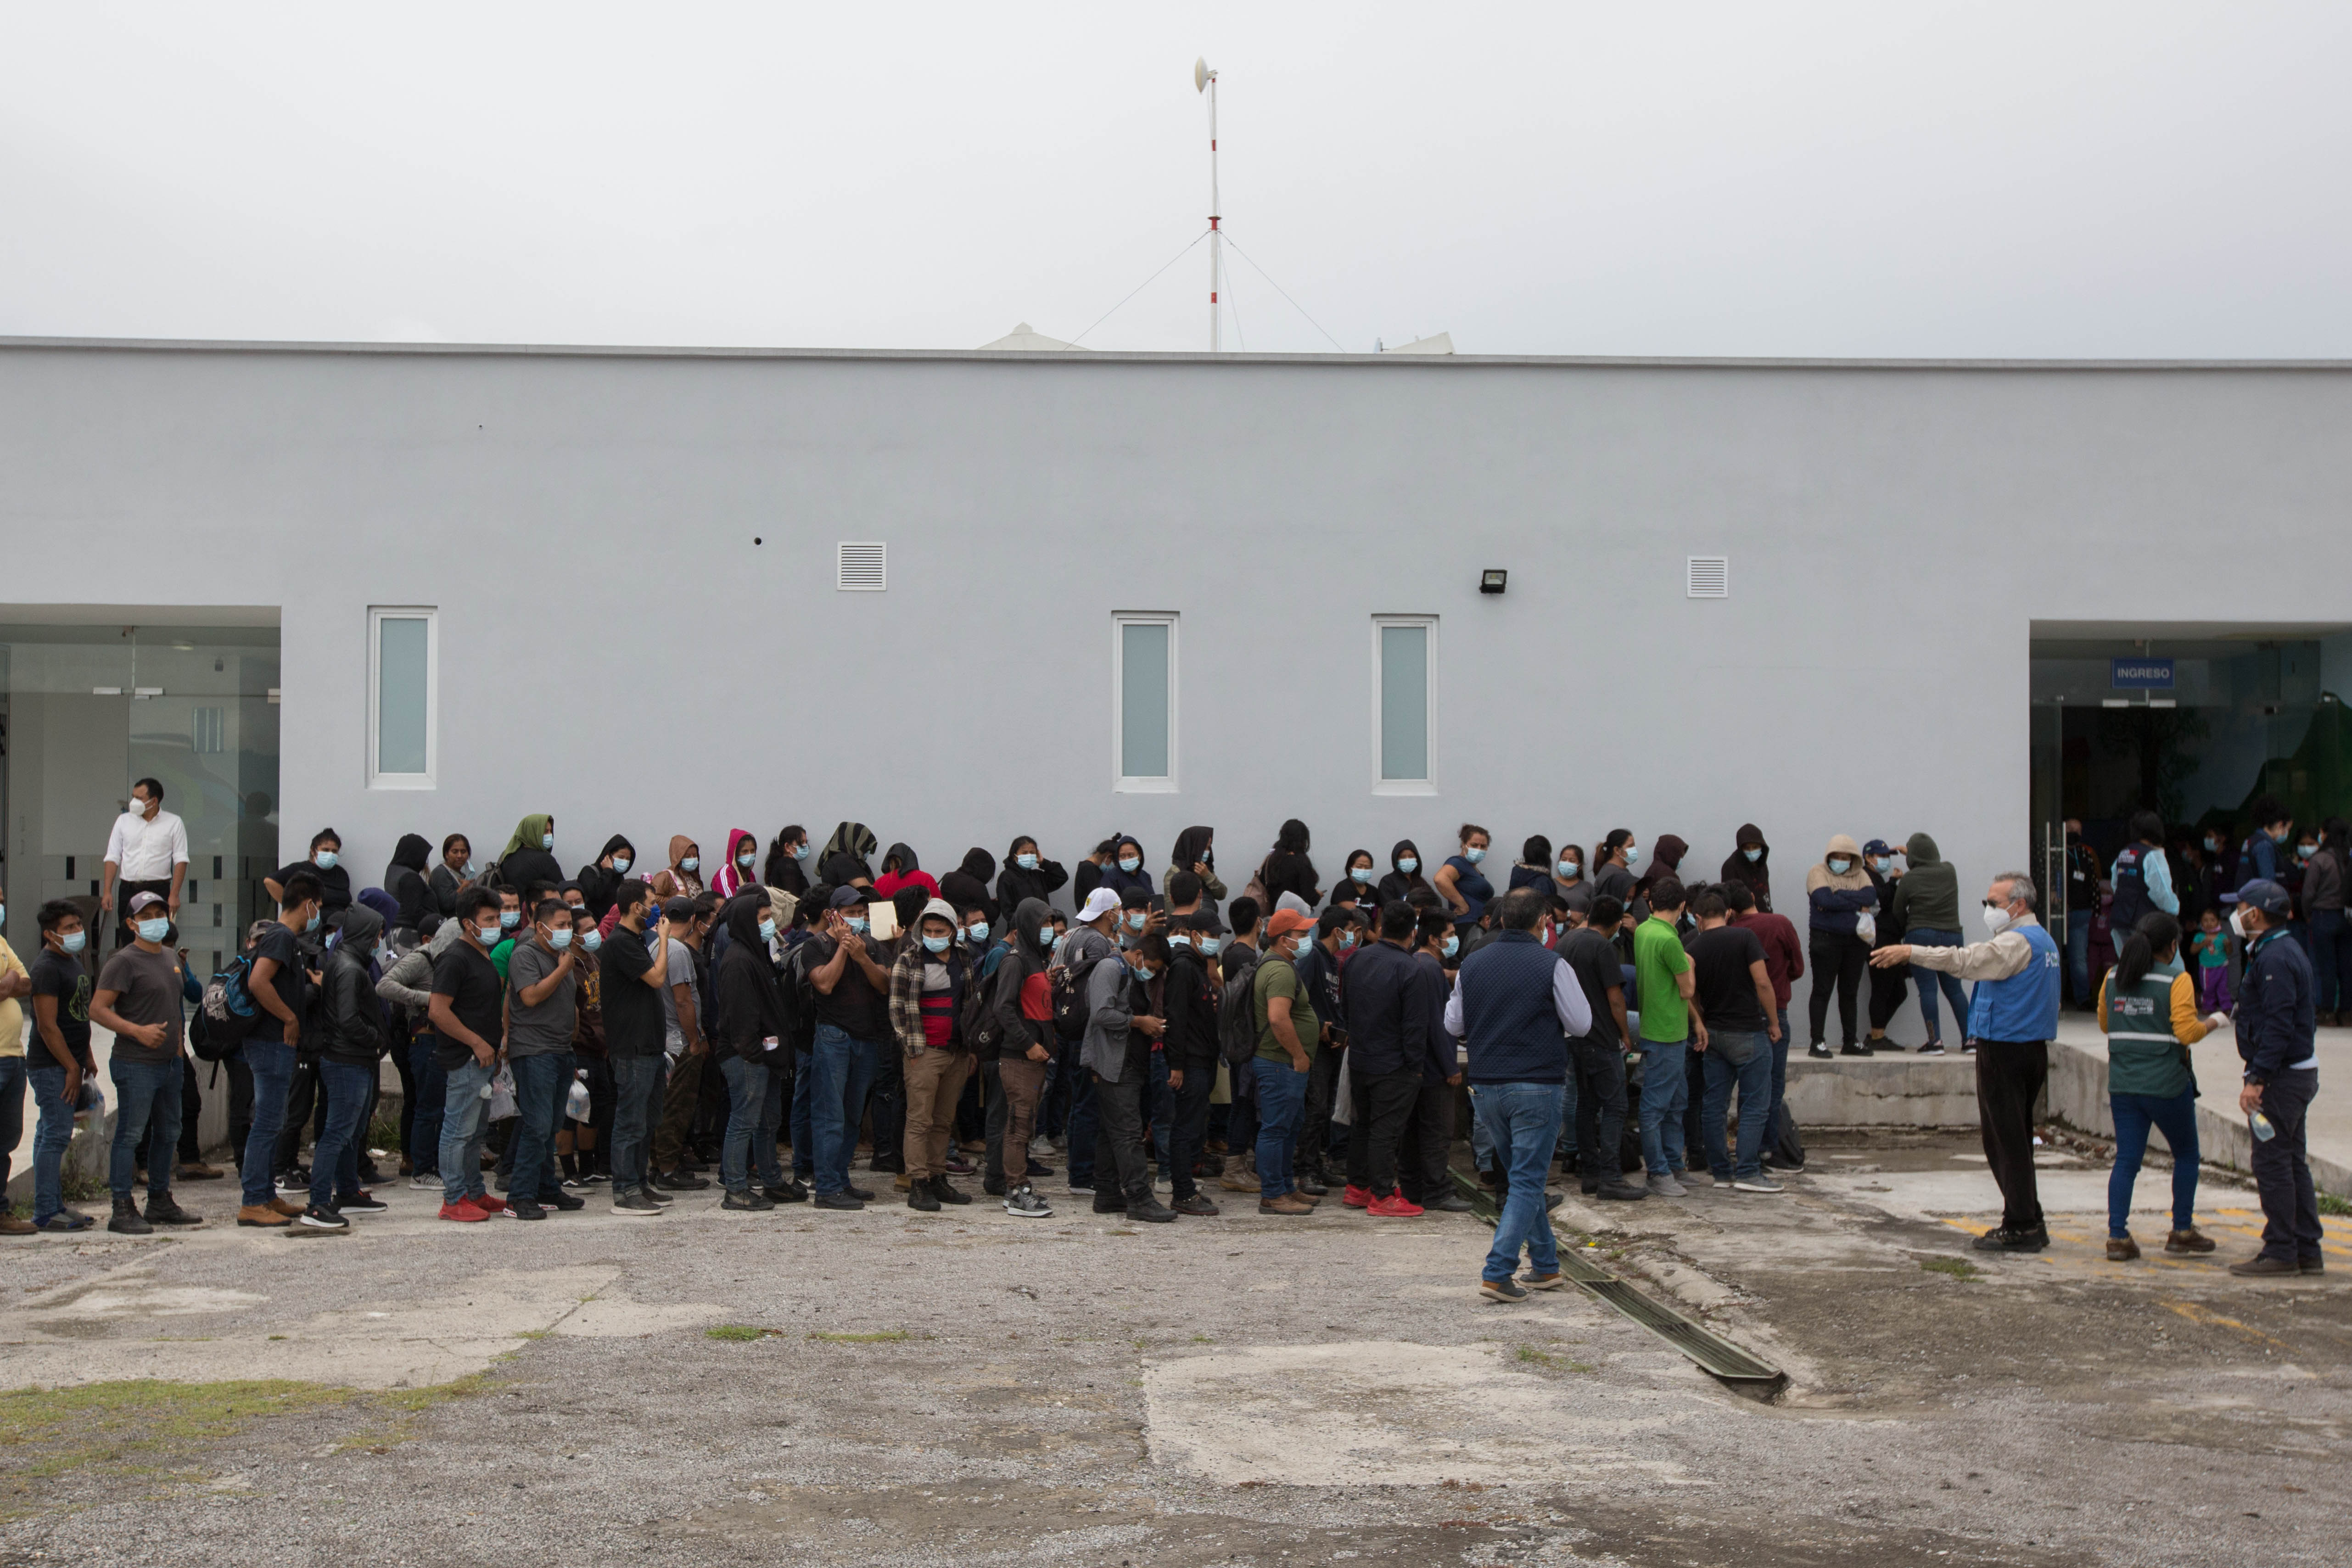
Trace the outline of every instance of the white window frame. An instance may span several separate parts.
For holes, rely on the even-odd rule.
[[[1112,616],[1111,699],[1112,787],[1115,793],[1173,794],[1179,791],[1180,616],[1174,612],[1115,612]],[[1129,776],[1124,773],[1123,656],[1125,628],[1136,625],[1163,625],[1168,630],[1168,742],[1169,773],[1165,776]]]
[[[438,670],[438,618],[436,606],[381,605],[369,607],[367,629],[368,708],[366,747],[366,788],[399,790],[429,790],[437,787]],[[425,770],[421,773],[386,773],[380,770],[381,668],[381,627],[385,619],[422,619],[425,621]]]
[[[1372,616],[1370,649],[1370,772],[1373,795],[1391,796],[1432,796],[1440,793],[1434,775],[1437,752],[1436,721],[1439,617],[1433,615],[1376,615]],[[1383,680],[1382,634],[1389,627],[1418,627],[1426,630],[1426,704],[1425,731],[1429,777],[1417,780],[1389,779],[1382,776],[1383,733]]]

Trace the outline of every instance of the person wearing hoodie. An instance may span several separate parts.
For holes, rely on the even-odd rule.
[[[877,837],[865,824],[845,820],[837,825],[818,857],[818,881],[831,889],[853,886],[868,895],[875,891],[870,858],[879,846]]]
[[[1663,879],[1671,879],[1680,882],[1679,865],[1690,847],[1686,841],[1675,834],[1662,834],[1657,837],[1651,858],[1649,871],[1635,882],[1631,908],[1637,919],[1647,919],[1648,894],[1653,885]]]
[[[1214,875],[1213,828],[1197,826],[1186,828],[1179,836],[1174,845],[1163,885],[1179,871],[1190,871],[1200,879],[1206,908],[1213,915],[1228,896],[1226,886]]]
[[[804,868],[814,855],[814,848],[803,826],[792,823],[782,829],[770,846],[763,868],[763,879],[767,886],[793,895],[795,900],[805,896],[811,887]]]
[[[395,900],[396,912],[390,928],[392,933],[413,944],[415,928],[431,903],[431,888],[426,875],[431,845],[424,837],[413,833],[401,836],[383,875],[382,887]]]
[[[1755,912],[1767,915],[1773,912],[1769,882],[1769,846],[1757,825],[1747,823],[1736,829],[1734,854],[1727,858],[1719,871],[1722,883],[1746,886],[1753,895]]]
[[[726,858],[710,879],[710,892],[723,902],[760,885],[758,871],[759,845],[755,834],[740,828],[729,830]]]
[[[1427,894],[1433,902],[1437,901],[1437,895],[1423,873],[1422,857],[1412,840],[1399,840],[1391,848],[1391,870],[1381,879],[1376,889],[1377,904],[1381,908],[1393,901],[1412,902],[1416,892]]]
[[[1170,956],[1162,990],[1162,1010],[1168,1024],[1161,1044],[1171,1100],[1168,1158],[1173,1209],[1180,1214],[1207,1216],[1218,1214],[1218,1206],[1197,1188],[1195,1168],[1201,1157],[1213,1091],[1221,1058],[1219,1026],[1221,991],[1215,962],[1205,951],[1223,926],[1213,913],[1199,910],[1171,920],[1167,936]]]
[[[1309,912],[1323,900],[1318,876],[1308,854],[1312,837],[1305,823],[1293,817],[1283,822],[1274,846],[1261,866],[1259,879],[1265,893],[1264,908],[1269,912],[1277,908],[1284,894],[1288,893],[1301,900],[1305,910]]]
[[[317,1045],[327,1106],[325,1126],[314,1146],[310,1203],[297,1223],[312,1229],[341,1230],[349,1226],[344,1212],[381,1213],[388,1206],[362,1189],[359,1173],[362,1119],[384,1046],[382,1007],[368,969],[384,926],[379,913],[357,902],[346,912],[339,938],[324,958],[320,992],[320,1032]]]
[[[1145,853],[1139,840],[1130,836],[1121,836],[1116,840],[1109,864],[1103,868],[1100,885],[1124,895],[1131,889],[1140,890],[1148,900],[1156,896],[1156,889],[1146,866]]]
[[[916,853],[908,844],[898,842],[889,846],[884,856],[881,874],[874,883],[876,895],[887,899],[908,888],[919,889],[926,900],[940,896],[936,878],[921,868]]]
[[[996,1151],[991,1164],[998,1172],[1005,1212],[1019,1217],[1048,1217],[1052,1209],[1032,1188],[1028,1174],[1013,1174],[1014,1161],[1024,1172],[1049,1068],[1060,1043],[1054,1019],[1048,966],[1053,938],[1051,908],[1041,899],[1028,898],[1013,907],[1013,940],[998,971],[992,1000],[1002,1038],[996,1066],[1003,1120],[993,1139]]]
[[[1832,1054],[1825,1043],[1826,1019],[1832,989],[1837,998],[1843,1031],[1842,1055],[1858,1057],[1871,1054],[1858,1042],[1856,1008],[1859,986],[1874,943],[1864,936],[1860,921],[1877,909],[1877,893],[1862,863],[1861,848],[1850,836],[1839,834],[1830,839],[1822,860],[1809,869],[1805,882],[1810,909],[1809,948],[1812,973],[1810,999],[1810,1057],[1827,1059]]]
[[[1002,910],[1017,911],[1021,903],[1033,900],[1048,906],[1049,921],[1051,895],[1068,882],[1070,874],[1057,862],[1043,858],[1036,839],[1025,835],[1013,840],[996,883],[996,903]]]
[[[669,863],[667,868],[655,873],[648,880],[649,887],[665,906],[671,899],[697,897],[705,891],[698,846],[693,839],[682,835],[671,837],[668,846]]]
[[[960,911],[977,908],[984,914],[992,930],[999,919],[1000,911],[996,900],[989,893],[989,884],[997,875],[997,864],[993,856],[982,847],[970,848],[957,868],[940,879],[940,896]]]
[[[1874,945],[1903,941],[1903,928],[1892,914],[1894,896],[1905,875],[1893,845],[1874,837],[1864,845],[1864,865],[1876,897],[1876,931]],[[1901,1049],[1887,1039],[1886,1027],[1909,994],[1907,973],[1873,968],[1867,972],[1868,994],[1866,1011],[1868,1031],[1864,1047],[1873,1054]]]
[[[619,885],[627,879],[636,858],[633,844],[623,835],[616,834],[608,838],[593,862],[580,868],[575,880],[591,912],[600,922],[612,908]]]
[[[1087,1023],[1080,1060],[1093,1080],[1096,1131],[1094,1213],[1124,1213],[1131,1222],[1171,1223],[1178,1215],[1154,1197],[1144,1106],[1150,1085],[1153,1043],[1164,1037],[1165,1019],[1150,1012],[1151,984],[1167,966],[1171,952],[1164,937],[1151,933],[1126,952],[1096,963],[1087,979]],[[1097,889],[1097,900],[1109,890]]]
[[[1905,855],[1907,869],[1895,885],[1890,911],[1896,929],[1904,932],[1903,941],[1914,947],[1956,948],[1963,945],[1958,885],[1955,868],[1942,861],[1936,841],[1926,833],[1913,833],[1906,841]],[[1956,1026],[1965,1029],[1968,999],[1958,976],[1915,964],[1909,967],[1928,1037],[1920,1054],[1945,1055],[1937,992],[1950,1005]]]
[[[807,1198],[807,1190],[787,1177],[777,1159],[777,1133],[782,1120],[784,1079],[792,1062],[785,1005],[769,948],[779,929],[763,889],[755,888],[737,895],[723,910],[722,919],[730,939],[714,974],[720,1067],[729,1092],[730,1106],[720,1165],[725,1210],[757,1212]]]
[[[954,908],[936,896],[921,908],[901,944],[887,978],[887,1016],[900,1059],[906,1105],[902,1146],[910,1209],[938,1213],[942,1204],[962,1205],[971,1199],[947,1182],[946,1165],[955,1107],[973,1067],[973,1054],[962,1033],[962,1007],[971,980],[968,958],[955,940],[959,926]]]
[[[502,849],[498,863],[500,884],[520,893],[538,882],[559,886],[565,878],[552,852],[554,819],[547,814],[532,814],[522,818]]]

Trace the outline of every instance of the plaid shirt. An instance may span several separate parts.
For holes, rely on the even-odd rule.
[[[909,931],[888,974],[887,1016],[907,1058],[920,1057],[929,1048],[924,1027],[921,1002],[924,992],[923,971],[934,957],[922,946],[919,932]],[[968,962],[962,949],[953,944],[936,959],[949,969],[951,994],[961,994],[968,982]],[[952,1048],[962,1048],[961,1041]]]

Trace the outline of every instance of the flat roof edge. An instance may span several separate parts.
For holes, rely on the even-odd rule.
[[[1563,368],[1754,369],[1994,371],[2352,371],[2348,360],[2011,359],[1553,355],[1371,353],[1293,353],[1119,351],[1006,351],[974,349],[877,349],[694,345],[618,345],[160,339],[0,335],[0,350],[215,353],[360,354],[498,357],[1010,362],[1070,364],[1142,363],[1237,363],[1275,365],[1391,364],[1426,368],[1458,366]]]

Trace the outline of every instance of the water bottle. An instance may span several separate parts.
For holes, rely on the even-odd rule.
[[[2253,1139],[2258,1142],[2267,1142],[2276,1136],[2275,1127],[2263,1112],[2255,1110],[2248,1113],[2248,1126]]]

